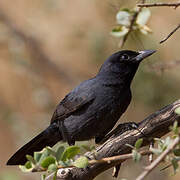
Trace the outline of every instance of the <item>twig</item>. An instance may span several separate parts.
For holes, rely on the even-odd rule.
[[[171,7],[178,8],[176,7],[180,6],[180,2],[177,2],[173,3],[150,3],[142,4],[144,3],[140,4],[137,4],[138,7]]]
[[[170,33],[167,37],[160,41],[160,44],[164,42],[170,37],[180,28],[180,24],[171,32]]]
[[[122,41],[121,47],[123,47],[127,39],[133,28],[134,23],[135,24],[138,14],[141,12],[142,8],[141,6],[134,14],[131,21],[127,34],[125,35]],[[145,0],[142,0],[142,4],[146,3],[145,2]]]
[[[154,168],[158,166],[161,161],[166,157],[166,155],[170,153],[173,149],[180,141],[180,137],[178,137],[180,136],[176,137],[172,143],[173,144],[170,144],[166,150],[159,156],[158,157],[157,159],[152,162],[149,166],[145,167],[145,171],[144,171],[135,179],[138,180],[143,180]]]
[[[92,164],[103,163],[109,163],[109,164],[113,162],[118,162],[120,163],[124,161],[132,158],[133,156],[133,154],[131,153],[127,154],[125,154],[117,156],[109,157],[98,160],[91,160],[90,159],[89,164],[94,165]],[[139,153],[143,156],[152,154],[152,152],[148,150],[144,151],[140,151]]]
[[[129,154],[125,154],[117,156],[110,157],[99,159],[101,160],[94,160],[96,159],[90,160],[89,159],[88,165],[101,164],[107,163],[109,164],[113,162],[118,162],[120,163],[124,161],[132,158],[133,156],[133,154],[131,153],[127,153]],[[47,171],[47,168],[35,167],[32,172],[42,172]],[[152,152],[148,150],[145,150],[138,152],[143,156],[152,154]],[[71,168],[75,167],[76,166],[72,166],[64,167],[60,165],[59,164],[58,169]]]

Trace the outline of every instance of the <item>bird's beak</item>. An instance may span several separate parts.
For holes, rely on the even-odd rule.
[[[140,54],[135,57],[135,61],[138,62],[142,61],[142,60],[156,52],[156,50],[143,50],[145,51],[141,51],[137,52]]]

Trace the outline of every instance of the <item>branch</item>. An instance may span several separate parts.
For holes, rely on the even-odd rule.
[[[171,32],[170,32],[168,36],[162,40],[161,39],[160,44],[164,42],[168,39],[180,28],[180,24]]]
[[[157,159],[152,162],[149,166],[145,167],[145,171],[141,172],[143,173],[141,174],[135,179],[138,180],[142,180],[155,168],[159,165],[159,163],[163,161],[167,154],[169,154],[173,149],[180,141],[180,137],[179,136],[175,138],[172,144],[170,144],[166,150],[159,156],[158,157]]]
[[[128,37],[133,29],[133,25],[135,24],[138,14],[141,12],[142,8],[143,7],[140,7],[137,12],[135,12],[132,18],[129,28],[127,33],[124,37],[122,41],[121,47],[123,47]],[[146,3],[145,2],[145,0],[142,0],[142,4]]]
[[[180,2],[177,2],[173,3],[150,3],[142,4],[144,3],[140,4],[137,4],[138,7],[174,7],[176,9],[179,5],[180,7]]]
[[[100,160],[104,158],[120,155],[126,154],[131,152],[131,148],[126,145],[127,144],[134,145],[136,141],[140,138],[144,138],[143,146],[148,145],[153,138],[158,137],[160,138],[169,132],[169,126],[173,124],[175,120],[180,121],[180,116],[174,113],[174,110],[180,106],[180,99],[165,107],[149,116],[138,124],[139,125],[138,129],[130,130],[126,131],[122,133],[122,125],[119,125],[115,130],[111,132],[111,135],[108,140],[101,145],[96,148],[96,160]],[[57,180],[93,180],[96,176],[105,171],[119,164],[120,162],[123,163],[122,161],[112,161],[109,163],[98,163],[90,165],[86,169],[74,168],[69,168],[59,169],[57,175]],[[94,154],[90,152],[86,153],[86,155],[89,159],[94,159]],[[46,180],[52,179],[52,176],[49,176]]]

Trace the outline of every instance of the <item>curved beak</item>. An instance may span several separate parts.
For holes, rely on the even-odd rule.
[[[156,52],[156,50],[143,50],[145,51],[141,51],[137,52],[140,54],[135,57],[135,61],[139,61],[138,62],[142,61],[142,60]]]

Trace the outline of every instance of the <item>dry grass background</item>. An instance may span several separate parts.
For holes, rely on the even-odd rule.
[[[23,180],[39,179],[39,174],[24,174],[16,167],[6,167],[5,164],[10,155],[22,145],[49,124],[50,117],[57,103],[76,85],[80,82],[95,75],[100,66],[108,55],[118,50],[118,40],[108,35],[115,23],[115,14],[120,7],[126,6],[133,7],[135,2],[131,0],[127,1],[109,0],[104,1],[98,0],[18,0],[12,1],[8,0],[0,0],[0,98],[0,161],[0,179],[5,180]],[[157,54],[150,60],[144,62],[139,71],[132,86],[134,98],[127,112],[122,118],[123,121],[140,121],[150,113],[178,98],[179,98],[180,78],[180,67],[176,65],[162,72],[152,69],[152,65],[159,63],[163,64],[180,60],[179,46],[180,38],[180,32],[178,32],[170,39],[165,43],[159,46],[158,42],[168,34],[179,22],[180,14],[178,10],[168,8],[152,9],[152,16],[149,25],[153,30],[153,34],[146,36],[135,36],[130,37],[124,49],[158,49]],[[132,180],[141,170],[141,166],[137,165],[132,162],[126,162],[123,166],[120,172],[120,177],[127,177]],[[169,176],[170,171],[159,172],[159,168],[147,179],[170,179],[175,180],[179,179],[180,175],[173,176]],[[96,178],[99,179],[111,179],[111,170]]]

